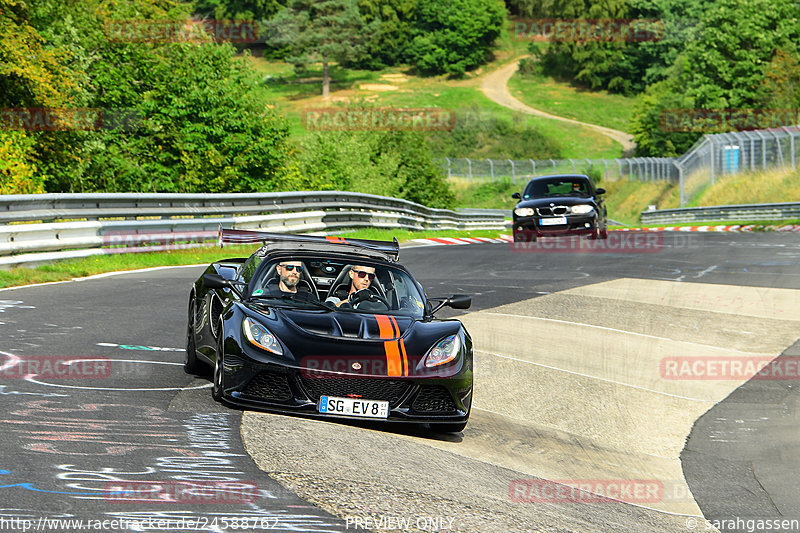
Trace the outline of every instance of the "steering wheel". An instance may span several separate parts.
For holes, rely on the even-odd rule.
[[[377,302],[385,305],[388,310],[390,305],[386,299],[379,295],[371,291],[367,288],[352,293],[348,299],[354,310],[358,304],[365,302]]]

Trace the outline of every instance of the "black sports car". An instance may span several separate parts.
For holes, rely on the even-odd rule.
[[[534,242],[538,237],[577,234],[587,234],[591,238],[607,238],[608,233],[606,211],[602,195],[606,192],[601,188],[595,188],[590,178],[585,175],[551,175],[533,178],[527,184],[522,194],[514,193],[511,198],[519,200],[513,212],[513,234],[515,242]]]
[[[213,263],[193,285],[189,298],[185,371],[199,374],[210,365],[213,369],[213,397],[219,401],[286,413],[300,413],[312,416],[359,418],[429,424],[433,430],[461,432],[468,420],[472,396],[472,340],[459,320],[434,319],[434,313],[444,305],[464,310],[471,305],[471,296],[461,295],[430,300],[414,277],[398,263],[399,245],[395,242],[277,234],[238,230],[220,230],[220,242],[265,242],[250,258],[236,258]]]

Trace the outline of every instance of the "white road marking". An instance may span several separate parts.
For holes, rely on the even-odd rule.
[[[683,343],[728,352],[734,352],[742,354],[767,356],[774,358],[774,354],[751,352],[747,352],[730,348],[711,345],[682,340],[663,337],[607,327],[585,323],[533,316],[481,311],[486,315],[495,315],[526,319],[546,321],[572,325],[597,329],[659,340],[673,342]]]
[[[596,380],[653,393],[670,397],[687,400],[712,404],[714,402],[710,400],[688,397],[669,393],[635,385],[582,373],[564,369],[518,358],[483,350],[477,349],[475,351],[498,357],[549,369]]]
[[[706,274],[711,272],[717,268],[719,267],[716,265],[712,265],[714,266],[709,267],[701,272],[695,276],[693,277],[698,278],[700,278]]]

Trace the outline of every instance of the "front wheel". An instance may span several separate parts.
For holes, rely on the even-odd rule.
[[[222,329],[220,329],[220,337],[217,346],[217,352],[215,355],[215,360],[212,381],[212,396],[215,401],[223,403],[223,368],[224,354]],[[220,324],[220,328],[222,328],[222,324]]]
[[[202,364],[197,358],[194,325],[195,303],[193,296],[189,302],[187,332],[186,350],[184,362],[184,369],[187,374],[199,374],[202,370]]]

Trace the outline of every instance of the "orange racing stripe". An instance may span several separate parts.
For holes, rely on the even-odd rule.
[[[377,315],[376,313],[375,317],[379,327],[379,333],[381,339],[392,339],[396,338],[393,326],[389,317],[385,315]]]
[[[403,376],[409,376],[410,374],[408,364],[408,360],[403,338],[398,341],[401,351],[402,355],[403,371]]]
[[[397,340],[385,340],[384,346],[387,362],[387,375],[392,376],[403,376],[403,367]],[[393,324],[389,316],[376,314],[375,317],[379,327],[380,339],[395,339],[397,335]]]

